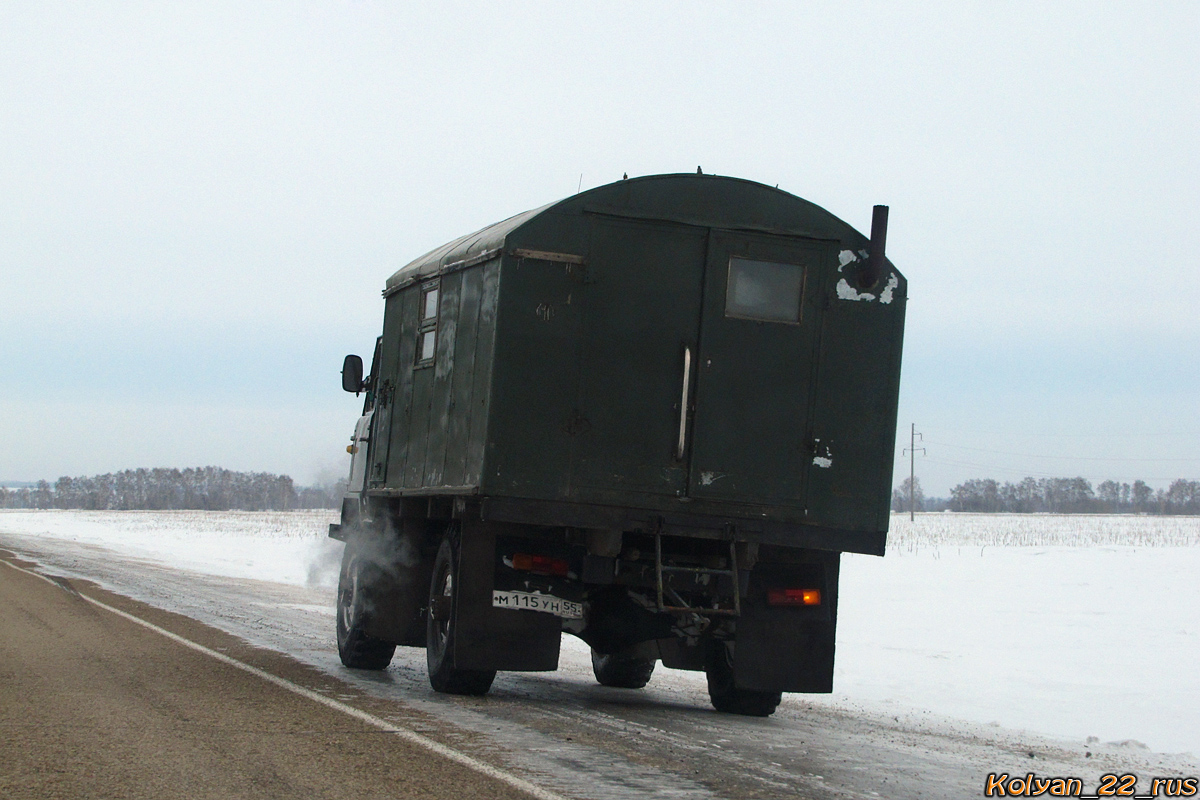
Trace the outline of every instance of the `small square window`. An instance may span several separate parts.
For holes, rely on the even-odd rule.
[[[801,265],[752,260],[733,256],[729,264],[726,310],[725,316],[757,320],[796,323],[800,321],[804,271]]]
[[[422,313],[421,320],[424,321],[435,319],[438,315],[438,307],[439,289],[435,287],[423,293]]]
[[[432,329],[421,333],[419,353],[419,362],[425,362],[434,360],[436,349],[436,329]]]

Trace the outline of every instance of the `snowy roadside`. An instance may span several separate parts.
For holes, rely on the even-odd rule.
[[[282,512],[126,511],[40,511],[0,510],[0,531],[106,546],[126,555],[182,569],[226,577],[255,579],[302,586],[336,586],[342,544],[327,537],[328,523],[337,521],[338,512],[327,510]]]
[[[839,603],[838,665],[833,696],[804,696],[804,702],[907,717],[925,713],[1087,742],[1095,736],[1094,748],[1114,747],[1200,754],[1200,582],[1200,518],[921,515],[915,524],[895,517],[888,558],[844,556]],[[208,574],[330,589],[334,585],[341,545],[324,535],[336,512],[152,512],[0,511],[0,531],[101,545],[131,557]],[[654,684],[693,684],[703,676],[659,669]],[[587,655],[585,646],[564,641],[564,654]]]

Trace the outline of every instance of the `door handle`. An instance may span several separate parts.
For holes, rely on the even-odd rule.
[[[676,455],[678,460],[682,460],[685,453],[687,420],[689,399],[691,360],[691,352],[690,347],[684,347],[683,376],[680,407],[679,431]]]

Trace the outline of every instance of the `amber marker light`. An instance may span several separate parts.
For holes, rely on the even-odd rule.
[[[821,604],[821,594],[819,589],[813,589],[791,588],[787,589],[774,589],[768,590],[768,605],[777,606],[816,606]]]
[[[513,568],[520,571],[528,571],[537,574],[560,576],[568,576],[569,566],[566,560],[546,556],[518,553],[513,556],[512,561]]]

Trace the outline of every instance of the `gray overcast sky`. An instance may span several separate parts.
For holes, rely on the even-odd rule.
[[[1200,3],[523,3],[239,2],[34,4],[3,0],[0,4],[0,480],[28,480],[150,466],[207,465],[288,473],[303,482],[341,472],[359,402],[339,390],[337,370],[345,352],[368,353],[382,323],[382,282],[400,265],[448,239],[576,191],[635,174],[704,170],[779,185],[868,231],[872,203],[890,204],[889,256],[911,281],[896,482],[908,473],[899,457],[912,421],[927,438],[918,474],[933,495],[966,478],[1073,475],[1166,483],[1174,477],[1200,478],[1200,316],[1196,312],[1200,179]]]

